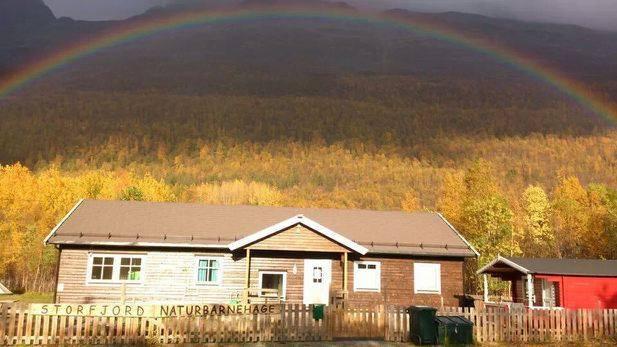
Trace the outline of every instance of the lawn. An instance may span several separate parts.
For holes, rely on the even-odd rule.
[[[41,293],[37,292],[29,292],[22,294],[0,295],[0,302],[5,301],[16,301],[26,303],[53,303],[53,293],[49,293],[45,292]]]

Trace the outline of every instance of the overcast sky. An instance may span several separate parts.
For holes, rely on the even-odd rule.
[[[347,2],[356,6],[377,8],[381,9],[390,8],[406,8],[422,11],[457,11],[528,20],[576,24],[595,28],[617,30],[617,0],[347,0]],[[78,19],[119,19],[142,13],[150,7],[177,0],[44,0],[51,8],[57,16],[67,16]]]
[[[576,24],[596,28],[617,30],[617,0],[348,0],[352,3],[377,8],[390,8],[394,7],[414,9],[420,11],[456,11],[476,13],[494,16],[536,21]]]
[[[149,8],[166,3],[168,0],[43,0],[51,9],[57,17],[70,17],[76,19],[92,20],[115,19],[122,19],[145,12]]]

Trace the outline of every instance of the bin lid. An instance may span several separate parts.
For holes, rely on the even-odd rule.
[[[440,325],[453,326],[464,326],[473,325],[473,322],[466,318],[461,316],[436,316],[434,321]]]
[[[437,310],[436,308],[428,306],[412,306],[411,305],[410,310],[415,311],[432,311],[436,312]]]

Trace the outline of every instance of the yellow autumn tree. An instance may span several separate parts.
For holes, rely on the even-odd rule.
[[[441,212],[453,225],[461,225],[462,213],[462,205],[467,191],[464,180],[464,172],[458,172],[454,173],[445,173],[437,202],[437,210]]]
[[[187,195],[190,200],[200,202],[211,204],[240,205],[244,204],[253,205],[260,205],[275,206],[280,205],[282,199],[282,195],[277,189],[266,184],[258,182],[251,182],[247,183],[241,180],[236,180],[232,181],[227,181],[220,184],[204,184],[192,187],[188,189]]]
[[[588,188],[588,196],[589,206],[586,210],[588,213],[588,224],[584,232],[581,236],[582,252],[592,257],[610,258],[614,253],[610,250],[616,245],[615,242],[617,235],[617,218],[617,195],[614,191],[612,192],[605,186],[597,184],[590,184]]]
[[[523,218],[524,223],[521,243],[525,255],[530,256],[550,257],[556,255],[555,238],[551,224],[551,208],[549,198],[544,190],[541,186],[531,185],[524,190],[522,197],[522,204],[524,213]]]
[[[20,164],[9,166],[0,166],[0,275],[4,275],[10,271],[19,271],[23,263],[22,250],[26,250],[26,243],[32,231],[36,229],[36,224],[40,217],[37,206],[38,202],[35,198],[38,190],[36,180],[28,169]]]
[[[406,191],[401,202],[401,208],[403,211],[412,212],[420,210],[422,207],[419,199],[416,192],[412,189],[411,189],[407,191]]]
[[[557,241],[557,251],[559,256],[567,258],[575,258],[581,256],[585,256],[583,242],[589,220],[589,215],[587,210],[589,203],[588,195],[585,189],[581,184],[578,178],[574,176],[565,176],[560,178],[558,183],[553,192],[553,223],[555,230],[555,237]]]

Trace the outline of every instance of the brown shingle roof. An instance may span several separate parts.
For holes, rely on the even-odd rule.
[[[608,276],[613,277],[617,276],[617,260],[585,259],[568,259],[546,258],[527,258],[507,257],[505,258],[526,269],[531,273],[542,274],[569,275],[586,276]]]
[[[294,216],[301,214],[347,238],[364,246],[372,253],[388,253],[463,256],[475,256],[474,252],[439,214],[426,212],[409,213],[396,211],[382,211],[246,206],[234,206],[176,203],[84,200],[57,228],[47,242],[54,244],[115,244],[141,246],[156,244],[171,246],[175,244],[191,247],[225,247],[230,243]]]

